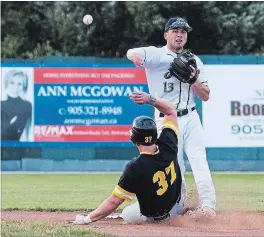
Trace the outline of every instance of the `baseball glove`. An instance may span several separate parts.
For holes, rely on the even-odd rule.
[[[184,83],[186,83],[193,84],[197,79],[198,74],[195,74],[194,76],[192,68],[189,66],[193,66],[196,70],[197,68],[197,66],[194,54],[192,54],[190,50],[184,50],[183,52],[177,55],[177,56],[170,65],[169,71],[166,76],[166,74],[165,73],[165,78],[169,78],[172,76],[174,76],[179,80]]]

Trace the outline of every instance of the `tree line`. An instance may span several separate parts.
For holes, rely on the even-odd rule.
[[[188,37],[188,42],[186,46],[199,55],[264,55],[264,2],[259,1],[217,2],[219,1],[198,2],[194,1],[190,2],[183,1],[167,2],[135,2],[131,1],[113,2],[109,1],[98,2],[94,1],[86,2],[58,2],[54,1],[32,2],[1,2],[1,58],[29,58],[36,59],[45,56],[84,56],[107,57],[124,57],[128,48],[153,45],[162,47],[165,43],[163,36],[165,24],[170,17],[179,16],[185,17],[193,30]],[[83,24],[82,19],[85,14],[92,14],[94,21],[89,27]]]

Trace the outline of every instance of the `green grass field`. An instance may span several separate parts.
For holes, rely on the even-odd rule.
[[[119,174],[47,174],[43,175],[23,174],[2,174],[2,210],[47,210],[54,211],[58,210],[65,211],[71,211],[75,210],[86,211],[94,209],[106,198],[110,195],[119,178]],[[264,175],[258,174],[213,174],[213,178],[216,189],[217,197],[217,211],[264,211]],[[36,236],[36,232],[40,236],[109,236],[87,231],[76,227],[65,227],[57,223],[18,221],[2,221],[2,236]],[[193,176],[189,174],[186,176],[188,188],[193,189],[195,188]],[[118,212],[130,203],[126,202],[119,208]]]
[[[43,175],[23,174],[2,174],[2,210],[90,210],[95,208],[106,198],[110,195],[119,178],[120,174],[47,174]],[[213,179],[215,184],[217,196],[217,209],[221,211],[232,210],[264,211],[264,175],[258,174],[214,174]],[[192,174],[187,174],[187,182],[188,188],[195,188]],[[130,203],[125,203],[120,209]]]
[[[74,236],[83,237],[112,237],[113,235],[106,234],[102,233],[98,233],[80,228],[77,226],[66,226],[60,223],[48,221],[33,221],[35,222],[29,221],[2,221],[1,226],[2,224],[1,237],[32,237],[41,236],[45,237],[47,236],[52,237],[50,236],[63,237],[70,237]]]

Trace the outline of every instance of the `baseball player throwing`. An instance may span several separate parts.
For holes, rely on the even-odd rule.
[[[126,223],[157,222],[167,220],[181,213],[183,206],[183,201],[181,198],[181,191],[182,179],[179,165],[177,159],[178,132],[177,117],[177,113],[174,106],[164,100],[153,97],[144,92],[133,92],[130,97],[136,104],[148,104],[152,105],[164,115],[162,126],[162,130],[158,140],[157,137],[157,129],[156,124],[152,118],[145,116],[140,116],[134,119],[132,127],[130,131],[130,139],[137,147],[140,153],[138,157],[129,162],[112,193],[112,195],[107,199],[95,210],[87,216],[77,215],[74,224],[87,224],[101,219],[112,213],[120,205],[126,200],[131,201],[136,195],[138,202],[124,208],[122,213],[122,217]]]
[[[133,62],[138,66],[142,66],[145,68],[150,94],[156,97],[162,98],[173,104],[177,110],[179,129],[178,161],[181,169],[183,181],[182,190],[182,196],[186,199],[187,192],[184,177],[185,167],[183,157],[183,152],[185,152],[189,160],[197,187],[201,203],[200,213],[210,217],[215,217],[216,199],[215,191],[207,161],[203,135],[203,130],[199,116],[196,110],[194,97],[197,96],[204,101],[208,101],[210,91],[208,84],[204,77],[203,64],[199,58],[188,50],[184,50],[184,46],[187,41],[187,35],[192,29],[184,18],[176,17],[169,19],[165,26],[164,38],[167,42],[166,46],[159,48],[153,46],[130,49],[127,52],[127,58]],[[155,119],[159,134],[161,131],[164,114],[155,108]]]

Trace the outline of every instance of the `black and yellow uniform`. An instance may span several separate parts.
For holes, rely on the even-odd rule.
[[[177,160],[178,147],[177,146],[178,142],[177,138],[178,130],[178,126],[170,121],[163,121],[163,128],[159,138],[156,143],[159,149],[153,154],[145,153],[140,153],[139,156],[128,163],[118,183],[113,192],[113,194],[123,199],[132,200],[136,194],[139,204],[141,214],[147,217],[157,217],[165,215],[171,211],[172,207],[181,199],[181,189],[182,179],[180,169]]]

